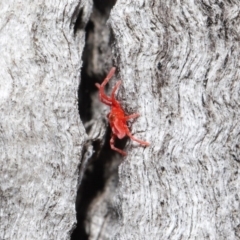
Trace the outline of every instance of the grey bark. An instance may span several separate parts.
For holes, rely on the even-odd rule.
[[[128,140],[126,145],[127,157],[123,158],[116,153],[106,157],[113,161],[107,166],[105,187],[91,203],[85,223],[85,227],[90,239],[240,239],[239,196],[240,165],[239,142],[239,97],[240,85],[239,76],[240,28],[239,1],[172,1],[118,0],[112,11],[108,22],[114,37],[112,47],[114,64],[118,67],[117,77],[124,81],[117,97],[128,114],[138,112],[142,115],[130,125],[132,133],[139,138],[151,142],[151,146],[146,148]],[[96,93],[92,95],[94,112],[92,121],[86,124],[92,126],[88,137],[80,121],[77,109],[77,92],[81,63],[80,59],[84,44],[84,25],[87,21],[91,10],[90,1],[55,3],[51,1],[37,3],[14,1],[1,4],[0,25],[1,68],[0,101],[1,110],[0,117],[1,154],[0,177],[0,239],[68,239],[75,221],[74,207],[78,177],[78,165],[81,159],[87,162],[92,153],[91,140],[104,138],[107,108],[99,104]],[[110,54],[106,49],[105,58],[101,63],[97,59],[104,59],[104,54],[96,57],[98,47],[94,46],[90,71],[99,74],[104,67],[111,65]],[[92,41],[106,47],[109,29],[105,29]],[[73,26],[82,8],[82,26],[75,34]],[[83,147],[89,138],[87,153],[82,157]]]
[[[84,26],[88,20],[91,10],[92,4],[90,0],[76,1],[16,1],[0,1],[0,48],[1,52],[0,69],[1,76],[0,83],[0,216],[0,240],[19,239],[68,239],[76,221],[75,204],[78,180],[78,166],[81,158],[83,145],[86,140],[86,133],[80,121],[78,110],[77,93],[79,85],[81,58],[85,40]],[[74,28],[79,13],[81,16],[81,26]]]
[[[222,239],[240,239],[239,199],[240,181],[239,166],[240,162],[239,141],[240,123],[239,99],[240,83],[239,61],[240,53],[240,1],[157,1],[153,0],[145,1],[118,0],[111,12],[109,23],[114,35],[113,50],[116,64],[119,70],[119,76],[124,82],[118,98],[128,113],[139,112],[142,116],[132,124],[131,129],[134,136],[151,142],[151,147],[145,148],[129,141],[125,149],[129,153],[119,167],[119,183],[116,189],[110,177],[104,189],[91,204],[86,225],[90,239]]]

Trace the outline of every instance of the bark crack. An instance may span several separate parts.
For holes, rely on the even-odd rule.
[[[91,217],[92,206],[94,201],[98,201],[104,193],[104,190],[110,178],[116,179],[113,181],[118,183],[118,173],[117,171],[119,163],[116,159],[114,152],[110,150],[109,144],[110,134],[110,129],[108,128],[104,111],[104,107],[100,102],[98,98],[98,90],[95,86],[95,82],[101,82],[108,70],[112,65],[111,36],[111,32],[106,23],[111,9],[116,1],[110,0],[103,2],[98,0],[94,0],[93,11],[89,21],[86,25],[86,42],[82,57],[83,65],[81,72],[81,82],[78,93],[79,101],[79,114],[88,135],[88,140],[85,145],[82,159],[79,168],[79,185],[76,202],[77,220],[77,225],[71,236],[71,240],[79,239],[84,240],[89,238],[88,222]],[[74,34],[76,35],[81,24],[81,17],[84,11],[80,10],[74,15]]]

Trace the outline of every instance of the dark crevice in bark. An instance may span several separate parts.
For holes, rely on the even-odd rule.
[[[111,150],[109,145],[109,141],[106,141],[99,154],[95,154],[89,161],[86,169],[85,170],[83,178],[81,184],[79,188],[76,202],[77,218],[77,225],[72,234],[71,240],[79,240],[77,239],[85,240],[89,239],[89,237],[86,228],[86,224],[88,220],[88,213],[91,207],[92,202],[104,191],[105,185],[108,180],[114,175],[114,178],[118,178],[118,165],[121,163],[119,162],[116,163],[115,158],[116,153]],[[106,135],[106,139],[110,139],[110,130],[109,128]],[[94,142],[94,148],[98,148],[98,142]],[[118,179],[115,181],[118,182]]]
[[[86,125],[93,120],[96,120],[94,112],[97,109],[92,100],[97,97],[97,89],[95,85],[96,82],[101,82],[106,75],[106,71],[112,66],[111,39],[111,33],[106,23],[111,9],[117,0],[110,0],[104,1],[104,5],[101,0],[95,0],[94,3],[93,13],[89,21],[86,26],[86,43],[82,58],[83,60],[83,66],[81,72],[81,82],[78,93],[79,101],[79,111],[82,122]],[[90,138],[88,142],[85,146],[83,157],[80,167],[80,172],[82,167],[84,172],[78,190],[76,203],[77,219],[77,227],[72,231],[71,240],[76,240],[78,239],[85,240],[89,238],[86,228],[86,224],[90,207],[92,203],[100,193],[104,191],[104,188],[108,179],[114,175],[115,180],[118,176],[117,172],[119,163],[116,164],[116,153],[111,150],[109,145],[110,135],[110,129],[109,126],[104,138],[102,140]],[[75,22],[74,33],[76,33],[81,25],[81,20],[82,12],[81,9]],[[90,157],[84,160],[90,145],[93,149]],[[117,143],[117,146],[122,147],[125,143],[124,142]],[[83,166],[83,161],[87,161],[86,166]],[[86,126],[86,131],[88,134],[90,130]],[[97,51],[97,56],[95,55]]]
[[[102,14],[106,14],[109,15],[109,13],[108,13],[110,9],[114,6],[117,1],[118,0],[105,0],[103,5],[103,1],[101,0],[94,0],[94,4],[95,8],[99,10]]]
[[[104,186],[104,177],[103,179],[104,171],[104,162],[97,158],[93,161],[89,162],[87,169],[86,169],[79,189],[78,192],[76,204],[77,216],[77,226],[72,235],[72,240],[75,240],[79,239],[84,240],[88,239],[88,235],[85,228],[85,222],[87,217],[87,213],[90,205],[92,201],[96,196],[98,192],[102,191],[102,190]]]
[[[83,21],[82,20],[83,13],[83,9],[81,9],[77,11],[77,8],[74,13],[74,17],[73,18],[75,22],[74,27],[74,35],[76,35],[77,31],[80,29],[84,28],[85,25]]]
[[[92,119],[92,106],[91,95],[98,90],[96,89],[95,85],[95,83],[99,79],[94,76],[89,76],[87,72],[87,66],[86,62],[83,62],[83,67],[81,73],[81,82],[78,93],[79,100],[78,105],[79,103],[79,111],[81,120],[83,123],[84,124]],[[87,54],[86,53],[85,49],[83,54]]]
[[[83,15],[85,15],[84,8],[80,8],[80,1],[79,3],[76,7],[73,13],[71,20],[71,24],[70,25],[72,29],[73,27],[73,32],[75,37],[76,36],[78,31],[83,30],[85,29],[86,23],[86,19],[85,21],[86,17]]]

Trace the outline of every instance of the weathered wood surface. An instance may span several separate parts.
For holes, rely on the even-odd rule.
[[[240,57],[240,1],[187,1],[157,0],[144,1],[118,0],[111,12],[109,24],[113,31],[115,60],[119,70],[119,78],[123,80],[123,88],[120,92],[119,98],[128,112],[138,111],[142,116],[130,127],[135,136],[151,142],[151,147],[145,148],[128,141],[126,148],[128,155],[119,168],[119,184],[113,195],[114,185],[110,180],[104,190],[92,204],[89,212],[86,227],[91,239],[223,239],[240,239],[239,197],[240,185],[240,175],[239,171],[240,157],[239,151],[240,113],[239,105],[240,83],[239,61]]]
[[[78,176],[78,167],[81,157],[83,144],[86,139],[86,133],[80,121],[78,110],[77,95],[80,77],[81,57],[85,40],[84,26],[88,20],[91,10],[92,4],[90,0],[74,1],[23,1],[17,0],[13,1],[0,1],[0,49],[1,53],[0,66],[0,200],[0,240],[21,239],[54,239],[69,239],[70,233],[76,221],[75,204]],[[80,25],[74,28],[79,13],[81,14]]]
[[[122,160],[117,154],[109,156],[113,161],[109,166],[104,191],[99,193],[89,207],[85,224],[86,231],[91,239],[240,239],[239,197],[240,181],[239,166],[240,162],[239,145],[239,101],[240,83],[239,79],[240,27],[239,1],[194,1],[118,0],[112,11],[108,22],[113,34],[113,59],[118,68],[118,77],[124,81],[118,97],[127,113],[139,112],[142,116],[130,125],[134,136],[150,142],[152,146],[145,148],[128,141],[125,149],[129,154],[120,165],[118,174],[114,173],[115,165]],[[0,70],[0,206],[0,239],[68,239],[75,220],[75,201],[78,176],[78,167],[87,136],[79,118],[77,107],[77,93],[84,40],[84,25],[88,20],[91,9],[91,2],[86,0],[79,2],[67,1],[63,2],[43,1],[36,3],[19,1],[0,2],[0,47],[1,51]],[[93,114],[93,127],[89,138],[104,136],[104,127],[99,118],[100,107],[96,93],[93,97]],[[101,73],[101,66],[110,64],[110,53],[106,52],[106,61],[100,63],[98,59],[104,59],[104,54],[96,58],[97,46],[94,46],[91,69],[96,75]],[[110,30],[104,30],[97,40],[105,48]],[[79,12],[82,20],[74,27]],[[107,109],[102,106],[104,116]],[[97,25],[99,33],[102,26]]]

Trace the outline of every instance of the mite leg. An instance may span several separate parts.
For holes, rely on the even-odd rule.
[[[128,116],[125,116],[125,120],[127,120],[139,117],[141,115],[137,113],[133,114],[132,114]]]
[[[113,66],[110,71],[104,80],[101,85],[97,83],[95,84],[96,86],[99,90],[99,96],[102,102],[108,105],[111,105],[112,101],[112,99],[105,94],[104,89],[105,85],[107,84],[114,74],[116,70],[115,66],[114,68]]]
[[[96,83],[95,85],[99,90],[99,97],[100,101],[109,106],[113,105],[112,104],[112,102],[111,98],[106,95],[105,95],[104,91],[99,83]]]
[[[141,145],[148,146],[150,145],[150,143],[143,141],[134,137],[130,132],[131,131],[127,131],[127,133],[126,133],[132,140],[137,142],[141,144]]]
[[[112,101],[113,105],[118,106],[119,106],[119,104],[114,95],[115,95],[116,90],[118,89],[121,84],[121,83],[120,79],[115,85],[112,91],[111,96]]]
[[[116,68],[114,67],[112,67],[108,74],[101,85],[103,86],[101,87],[105,87],[105,86],[113,76],[115,74]]]
[[[110,140],[110,146],[112,150],[116,151],[122,155],[125,156],[127,155],[126,152],[122,151],[122,150],[115,147],[114,145],[116,137],[113,133]]]
[[[117,81],[117,82],[114,87],[111,94],[111,97],[114,98],[114,95],[116,91],[119,87],[121,84],[121,80]]]

